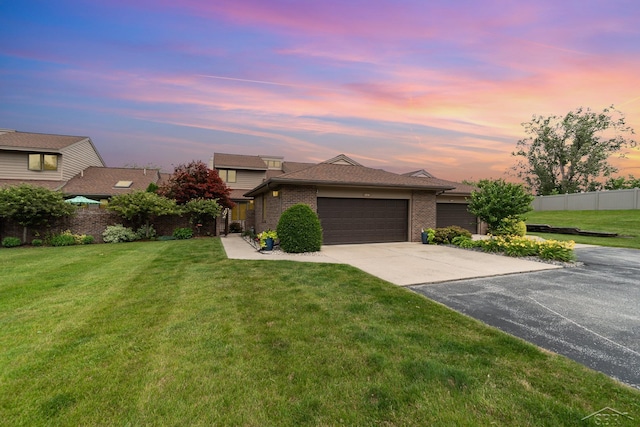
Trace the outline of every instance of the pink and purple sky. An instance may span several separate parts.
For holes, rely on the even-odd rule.
[[[640,133],[640,3],[634,0],[582,0],[521,2],[462,0],[336,0],[314,1],[292,0],[113,0],[101,2],[77,0],[0,1],[0,128],[91,137],[108,166],[157,165],[169,173],[175,165],[193,160],[207,161],[214,152],[280,155],[291,161],[319,162],[343,153],[365,165],[400,173],[424,168],[440,178],[455,180],[503,177],[516,160],[510,154],[524,134],[521,124],[536,115],[562,115],[580,106],[599,110],[612,104],[625,113],[629,124]],[[621,175],[640,174],[640,151],[634,150],[625,160],[615,160]]]

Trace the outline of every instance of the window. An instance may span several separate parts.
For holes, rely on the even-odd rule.
[[[130,188],[133,182],[134,181],[130,181],[120,180],[122,181],[118,181],[114,186],[114,188]]]
[[[231,220],[235,221],[246,220],[246,215],[248,211],[252,209],[252,202],[236,202],[236,205],[232,209],[231,216]]]
[[[264,160],[265,164],[267,165],[268,169],[281,169],[282,163],[281,161],[277,160]]]
[[[58,168],[58,160],[57,155],[43,154],[29,154],[28,163],[28,169],[34,171],[56,171]]]
[[[236,174],[237,176],[237,174],[236,170],[218,170],[219,177],[225,182],[228,183],[235,183],[237,179]]]

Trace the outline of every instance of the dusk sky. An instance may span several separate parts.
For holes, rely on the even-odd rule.
[[[439,178],[455,180],[503,177],[516,160],[511,154],[518,140],[525,136],[521,124],[536,115],[562,115],[580,106],[599,110],[612,104],[626,115],[628,124],[640,133],[640,1],[582,1],[378,0],[214,0],[0,1],[0,127],[32,132],[90,136],[108,166],[157,165],[170,173],[176,165],[194,160],[207,162],[214,152],[282,156],[291,161],[319,162],[343,153],[368,166],[401,173],[424,168]],[[621,175],[640,175],[640,151],[635,150],[624,160],[615,160]]]

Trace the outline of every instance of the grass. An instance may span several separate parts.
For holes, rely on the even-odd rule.
[[[560,227],[575,227],[589,231],[601,231],[617,233],[622,237],[595,237],[542,233],[527,233],[548,239],[563,240],[573,240],[577,243],[583,243],[603,246],[620,247],[640,249],[640,210],[612,210],[608,211],[534,211],[527,214],[527,224],[545,224]]]
[[[606,406],[640,416],[640,393],[558,355],[551,354],[448,309],[406,289],[389,284],[349,266],[278,261],[243,261],[226,259],[219,239],[192,240],[65,247],[0,249],[0,423],[13,426],[140,425],[262,426],[275,425],[386,425],[497,425],[542,426],[583,425],[580,419]]]

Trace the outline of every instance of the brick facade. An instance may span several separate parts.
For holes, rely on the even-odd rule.
[[[256,233],[269,229],[275,230],[282,212],[295,204],[302,203],[309,205],[313,211],[317,213],[317,188],[313,186],[289,186],[280,187],[277,198],[270,192],[256,198],[255,207],[255,215]],[[416,242],[421,241],[421,232],[423,228],[436,228],[436,194],[432,191],[413,191],[410,200],[409,241]],[[262,217],[263,200],[266,201],[267,209],[265,219]]]
[[[27,242],[29,243],[35,238],[44,238],[48,235],[55,234],[68,230],[75,234],[84,234],[93,236],[96,243],[102,243],[102,234],[108,225],[121,224],[134,228],[131,223],[124,220],[117,214],[107,210],[95,208],[79,209],[75,216],[62,218],[53,221],[47,226],[27,229]],[[198,235],[198,230],[190,225],[188,216],[183,217],[175,215],[156,218],[152,223],[158,235],[172,235],[174,228],[185,227],[194,229],[194,235]],[[0,240],[7,236],[23,238],[23,226],[9,221],[1,221],[0,226]],[[199,235],[215,235],[214,220],[200,227]]]
[[[424,191],[415,191],[412,193],[411,206],[410,231],[410,241],[415,242],[421,241],[421,230],[424,228],[436,228],[436,196],[434,192]]]
[[[309,205],[314,212],[317,212],[317,190],[315,186],[294,186],[289,185],[279,188],[277,197],[274,197],[272,190],[257,197],[256,196],[254,213],[255,229],[257,233],[268,229],[275,230],[281,215],[288,208],[296,204],[303,203]],[[266,214],[263,218],[263,202],[266,203]]]

